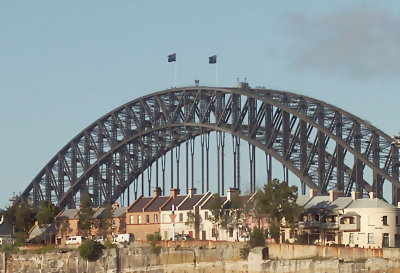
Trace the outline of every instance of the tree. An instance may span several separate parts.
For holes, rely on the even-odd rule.
[[[59,229],[62,236],[65,236],[69,234],[72,230],[70,227],[69,220],[69,218],[65,216],[63,216],[59,219],[58,224],[58,229]]]
[[[230,226],[235,229],[238,230],[243,227],[243,217],[242,219],[243,213],[243,205],[239,196],[240,195],[236,195],[232,200],[231,204],[230,215]],[[239,238],[239,234],[240,233],[236,232],[236,236],[238,237],[236,239],[238,242]]]
[[[38,210],[36,214],[36,218],[39,223],[39,227],[43,227],[49,224],[54,223],[55,219],[55,218],[59,212],[60,211],[58,207],[54,206],[51,201],[43,200],[39,202],[39,206]]]
[[[192,211],[188,211],[187,214],[187,220],[184,224],[190,228],[195,230],[195,239],[198,239],[199,235],[200,225],[202,221],[202,219],[198,212],[196,213]]]
[[[101,243],[91,240],[86,240],[88,241],[83,242],[79,249],[80,256],[85,260],[90,261],[94,261],[98,259],[98,258],[102,256],[102,252],[103,246]]]
[[[102,218],[100,221],[100,225],[101,235],[105,236],[106,237],[111,231],[113,214],[112,210],[112,206],[110,204],[106,204],[102,217]]]
[[[208,219],[213,223],[215,230],[216,228],[216,240],[218,240],[219,232],[220,227],[224,227],[226,226],[226,222],[224,218],[223,211],[223,205],[221,201],[221,198],[219,194],[214,194],[212,200],[210,204],[210,208],[211,215]]]
[[[91,202],[90,197],[88,193],[82,193],[81,198],[81,205],[80,209],[78,213],[79,222],[78,223],[78,229],[80,233],[84,236],[88,237],[90,233],[90,232],[93,222],[92,215],[93,217],[94,212],[91,206]]]
[[[263,190],[259,190],[256,196],[255,209],[262,213],[265,217],[270,216],[270,225],[269,232],[276,242],[279,242],[280,228],[283,219],[293,230],[296,222],[304,209],[296,204],[298,190],[296,186],[289,186],[287,182],[274,179],[269,184],[265,185]]]
[[[11,225],[12,224],[14,227],[16,232],[28,232],[30,228],[34,225],[35,221],[35,216],[36,214],[34,208],[30,205],[26,203],[21,203],[16,206],[9,207],[5,213],[5,216]]]

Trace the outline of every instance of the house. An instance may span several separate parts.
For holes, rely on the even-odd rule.
[[[56,217],[55,222],[57,231],[56,242],[58,244],[64,244],[68,237],[78,235],[78,224],[79,220],[78,213],[78,209],[63,209]]]
[[[126,233],[126,213],[127,207],[120,207],[116,201],[111,209],[111,224],[108,236],[111,241],[113,235]],[[93,227],[90,233],[91,237],[93,237],[101,235],[103,231],[101,229],[101,222],[104,217],[106,212],[106,208],[102,207],[98,207],[93,216]]]
[[[374,193],[370,192],[370,198],[356,199],[344,210],[344,214],[340,216],[340,224],[339,228],[341,235],[343,244],[354,246],[369,248],[396,247],[400,247],[400,224],[399,220],[400,214],[400,208],[392,205],[380,199],[374,197]]]
[[[199,206],[203,203],[205,199],[212,195],[210,191],[204,194],[196,194],[196,188],[189,188],[189,195],[178,195],[180,190],[171,190],[171,200],[164,205],[161,210],[162,223],[161,226],[161,234],[163,239],[169,239],[173,238],[173,234],[188,234],[192,238],[199,238],[199,234],[197,234],[201,228],[202,222],[199,217],[198,210]],[[188,214],[191,212],[194,217],[195,218],[189,219]]]
[[[12,245],[14,242],[15,238],[15,234],[13,226],[12,226],[4,215],[2,215],[0,219],[0,246],[8,245]]]
[[[136,240],[146,240],[146,236],[149,234],[160,233],[160,217],[161,207],[171,198],[167,196],[161,196],[161,188],[156,188],[154,191],[154,197],[145,197],[142,195],[137,199],[134,202],[126,211],[126,232],[134,235]]]
[[[314,192],[310,189],[310,197],[299,196],[297,203],[304,207],[304,212],[300,218],[298,228],[295,233],[299,235],[307,236],[309,243],[323,245],[347,245],[355,247],[376,248],[400,246],[400,225],[399,220],[400,212],[400,208],[389,204],[383,200],[374,197],[374,193],[370,193],[368,198],[357,198],[358,194],[353,191],[351,197],[339,197],[336,192],[330,191],[328,196],[314,196]],[[291,231],[287,228],[282,228],[281,243],[287,239],[292,243],[294,240],[294,236],[288,235]]]
[[[215,196],[213,195],[209,196],[199,207],[199,213],[203,220],[203,227],[201,231],[201,238],[204,240],[213,240],[236,241],[244,233],[246,226],[246,217],[244,211],[240,215],[235,227],[233,219],[234,219],[232,208],[232,205],[235,198],[239,198],[237,200],[241,205],[243,207],[248,206],[246,205],[251,199],[252,195],[240,195],[239,189],[231,188],[227,190],[227,196],[221,196],[220,198],[222,206],[222,216],[226,222],[226,227],[222,228],[220,224],[212,221],[212,213],[211,208],[214,201]],[[249,217],[247,215],[247,220]]]
[[[168,240],[174,237],[172,236],[178,232],[175,229],[176,222],[179,220],[179,216],[177,220],[177,213],[176,211],[178,207],[187,197],[187,195],[179,195],[180,192],[179,189],[171,189],[171,193],[170,197],[166,203],[161,207],[160,216],[161,221],[160,228],[160,233],[163,240]]]
[[[39,225],[38,221],[35,221],[35,223],[33,227],[28,231],[28,236],[27,243],[38,244],[53,244],[55,243],[55,239],[57,232],[56,228],[55,223],[45,225],[41,227]]]

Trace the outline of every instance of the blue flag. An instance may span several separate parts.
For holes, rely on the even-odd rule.
[[[168,55],[168,62],[176,62],[176,53],[172,53],[174,54]]]
[[[215,55],[210,57],[209,58],[209,63],[212,64],[216,64],[217,62],[217,55]]]

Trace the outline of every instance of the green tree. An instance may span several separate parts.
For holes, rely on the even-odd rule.
[[[35,217],[36,213],[34,208],[30,205],[26,203],[21,203],[16,206],[9,207],[5,212],[5,216],[11,225],[12,224],[14,227],[16,232],[28,232],[30,228],[34,225],[35,221]]]
[[[79,249],[80,256],[85,260],[91,261],[95,261],[96,260],[102,256],[102,252],[103,246],[98,242],[92,240],[88,240],[84,242],[83,242]]]
[[[238,230],[243,227],[244,223],[243,218],[243,212],[244,210],[242,202],[239,196],[240,195],[236,195],[232,200],[231,204],[229,226],[230,226],[235,229]],[[236,232],[236,239],[239,240],[239,232]]]
[[[226,220],[224,217],[223,210],[223,206],[220,195],[218,194],[214,194],[209,209],[210,209],[211,215],[208,219],[213,223],[215,230],[216,228],[216,240],[218,240],[219,235],[219,231],[222,226],[222,228],[226,227]]]
[[[90,197],[88,193],[82,193],[81,198],[81,204],[80,209],[78,213],[79,222],[78,223],[78,229],[80,233],[84,236],[88,237],[93,223],[93,219],[92,219],[94,212],[94,210],[92,209]]]
[[[199,233],[200,227],[202,220],[201,216],[197,213],[197,214],[192,211],[188,211],[187,214],[187,220],[184,224],[190,228],[195,230],[195,239],[197,240],[199,237]]]
[[[265,185],[263,190],[259,190],[256,196],[255,209],[260,212],[261,212],[264,217],[270,217],[270,225],[269,232],[276,242],[279,242],[280,228],[283,218],[288,226],[289,225],[293,230],[296,222],[304,209],[296,204],[298,190],[296,186],[289,186],[287,182],[274,179],[269,184]]]
[[[110,204],[106,204],[102,217],[102,218],[100,221],[100,226],[101,234],[104,236],[106,236],[111,233],[112,224],[113,216],[112,207]]]
[[[55,218],[59,212],[60,211],[58,207],[54,206],[51,202],[52,201],[43,200],[39,202],[39,206],[38,210],[36,214],[36,218],[39,223],[39,227],[43,227],[49,224],[54,223],[55,219]]]

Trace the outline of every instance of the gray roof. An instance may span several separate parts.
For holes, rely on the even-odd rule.
[[[113,212],[113,217],[125,217],[126,213],[126,211],[128,207],[117,207]]]
[[[366,198],[364,199],[358,199],[354,201],[346,208],[353,208],[351,209],[360,208],[381,208],[396,209],[396,207],[382,200],[377,198],[373,199]]]
[[[297,198],[296,202],[298,206],[302,206],[302,207],[312,198],[308,195],[299,195]]]
[[[211,204],[212,204],[213,199],[214,201],[214,196],[211,196],[206,203],[202,205],[202,209],[209,209]],[[224,203],[227,199],[227,197],[225,196],[221,196],[221,204],[225,204]]]
[[[98,208],[98,210],[94,213],[92,218],[99,218],[99,219],[103,218],[104,212],[105,212],[105,208]]]
[[[64,210],[59,217],[66,217],[70,219],[74,219],[78,218],[77,214],[78,210],[76,209],[64,209]]]
[[[196,194],[191,197],[187,198],[181,205],[180,203],[179,210],[189,210],[193,209],[193,206],[197,204],[200,199],[205,195],[203,194]]]
[[[326,209],[330,204],[330,197],[328,196],[315,196],[309,200],[304,206],[305,209],[311,209],[309,208],[318,209]]]
[[[145,208],[145,211],[150,212],[155,212],[159,211],[159,210],[164,203],[171,197],[168,196],[158,196],[149,206]]]
[[[338,197],[332,204],[333,209],[339,210],[347,208],[353,201],[351,197]]]
[[[248,200],[249,200],[252,195],[240,195],[237,197],[239,197],[242,208]],[[230,201],[226,202],[223,208],[226,209],[230,209],[232,204],[232,203],[233,202]]]
[[[129,212],[141,212],[146,205],[154,198],[152,197],[141,197],[129,210]]]
[[[174,205],[176,209],[176,207],[188,196],[186,195],[179,195],[175,197],[176,198],[170,200],[162,209],[162,211],[171,211],[172,209],[172,205]]]
[[[0,227],[0,237],[4,236],[8,236],[9,235],[14,236],[14,230],[12,226],[8,221],[6,217],[3,217],[3,222],[1,222]]]

